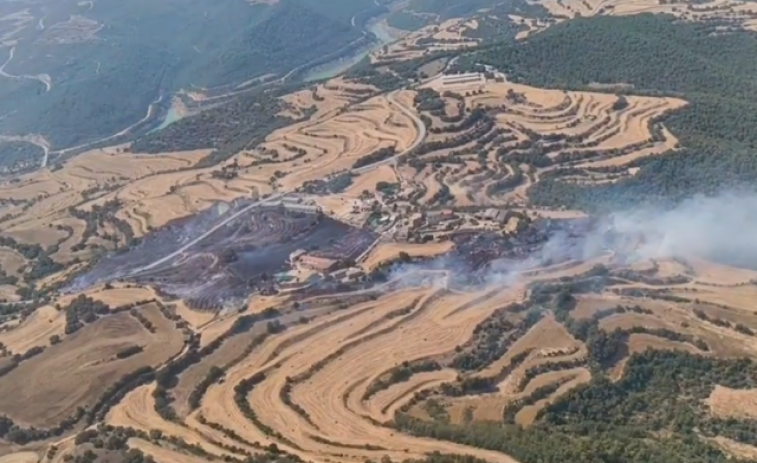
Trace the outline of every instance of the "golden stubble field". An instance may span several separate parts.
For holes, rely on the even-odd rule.
[[[569,1],[555,0],[533,1],[528,0],[533,4],[538,4],[545,7],[551,15],[560,20],[571,18],[578,16],[586,17],[598,15],[607,15],[620,16],[646,13],[663,14],[670,14],[686,21],[707,22],[718,21],[728,25],[754,31],[757,26],[757,3],[752,1],[715,0],[704,2],[669,1],[661,2],[654,0],[631,1],[627,0],[581,0]],[[543,28],[537,24],[534,30],[539,30]]]
[[[400,60],[407,60],[420,57],[432,52],[451,51],[476,46],[480,40],[466,35],[466,32],[478,29],[478,21],[474,19],[453,18],[436,25],[431,25],[410,33],[371,54],[371,61],[375,63],[390,62]]]
[[[448,366],[436,371],[423,372],[373,393],[367,393],[375,382],[404,363],[432,359],[443,361],[475,344],[477,326],[486,320],[503,319],[517,324],[524,319],[524,313],[502,309],[528,299],[528,283],[585,273],[594,263],[524,276],[510,286],[447,290],[443,284],[378,291],[374,300],[357,303],[268,337],[227,369],[222,380],[210,384],[197,406],[177,422],[168,422],[153,410],[153,385],[142,386],[126,395],[109,413],[106,421],[114,425],[161,430],[164,434],[178,436],[216,456],[240,456],[218,444],[234,445],[252,452],[260,451],[255,445],[275,444],[281,449],[313,461],[360,461],[388,455],[394,458],[420,456],[432,450],[469,454],[492,461],[514,461],[505,455],[448,443],[406,436],[380,425],[392,421],[395,412],[407,406],[413,416],[430,419],[423,403],[413,401],[418,392],[437,390],[442,383],[454,383],[462,373]],[[516,336],[503,355],[481,370],[463,373],[463,377],[497,378],[496,392],[455,398],[437,397],[452,421],[498,419],[510,405],[545,386],[556,385],[553,394],[519,410],[514,419],[524,427],[533,422],[539,410],[557,398],[592,379],[585,361],[586,347],[572,336],[549,312],[524,333],[507,332],[504,336]],[[653,287],[687,293],[692,303],[670,302],[652,298],[621,295],[626,289],[646,287],[638,282],[618,283],[598,293],[580,296],[571,316],[579,320],[617,306],[639,307],[638,311],[604,314],[599,327],[604,330],[662,327],[707,342],[711,349],[705,353],[686,341],[671,341],[652,334],[633,334],[629,339],[629,355],[649,348],[684,350],[701,355],[755,356],[757,342],[735,330],[697,319],[691,312],[693,306],[720,320],[741,321],[755,327],[754,311],[745,304],[711,305],[693,300],[705,291],[727,298],[749,279],[714,288],[707,281],[717,275],[708,270],[701,277],[688,271],[689,282],[673,285],[657,285]],[[718,387],[708,401],[713,413],[725,416],[749,414],[754,393]],[[139,446],[168,458],[180,458],[180,451]],[[257,377],[256,385],[239,396],[239,383]],[[530,378],[528,371],[547,365],[546,371]],[[254,420],[240,407],[240,399],[255,413]],[[671,273],[663,261],[655,263],[667,277]],[[575,362],[575,366],[550,370],[549,366]],[[621,375],[625,358],[617,360],[617,375]],[[406,252],[420,254],[421,248],[404,248]],[[439,252],[432,243],[428,253]],[[219,430],[234,430],[234,435]]]
[[[630,96],[620,97],[611,93],[596,91],[568,91],[539,88],[505,81],[467,84],[444,84],[441,79],[434,79],[423,86],[438,92],[446,104],[445,113],[448,118],[458,115],[462,104],[467,112],[481,107],[491,114],[494,120],[486,144],[478,144],[472,134],[483,125],[477,124],[466,130],[449,133],[446,128],[454,126],[429,113],[425,115],[432,120],[431,132],[427,138],[428,143],[447,143],[457,138],[474,141],[457,143],[456,148],[434,148],[417,157],[423,168],[402,170],[410,184],[423,191],[422,201],[430,206],[441,188],[447,188],[456,205],[463,206],[488,204],[497,205],[524,206],[527,202],[527,190],[545,173],[559,168],[572,167],[575,173],[561,176],[559,181],[589,185],[595,185],[612,182],[635,175],[639,170],[631,164],[642,158],[678,150],[678,140],[660,121],[662,117],[685,106],[687,102],[679,98]],[[519,153],[529,153],[523,146],[527,142],[543,144],[549,160],[545,167],[534,167],[509,158]]]

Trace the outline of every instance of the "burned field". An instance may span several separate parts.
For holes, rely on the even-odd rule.
[[[513,235],[506,235],[492,231],[468,230],[450,234],[449,238],[454,244],[453,248],[445,254],[434,257],[415,259],[423,269],[447,272],[451,284],[463,288],[475,285],[491,283],[490,279],[547,267],[579,263],[585,260],[599,256],[612,242],[606,237],[598,234],[598,220],[594,218],[576,218],[574,219],[538,219],[521,231]]]
[[[486,270],[509,271],[522,270],[559,264],[574,260],[582,259],[586,253],[595,220],[579,219],[539,220],[517,235],[507,237],[497,233],[466,232],[453,238],[456,244],[454,252],[464,260],[476,274]]]
[[[202,310],[217,310],[229,304],[241,305],[251,293],[258,292],[269,294],[276,291],[276,274],[292,269],[291,255],[297,251],[303,251],[313,258],[333,261],[335,266],[348,265],[375,241],[376,235],[369,231],[355,228],[324,215],[316,210],[305,210],[279,205],[263,205],[252,208],[244,204],[233,204],[225,211],[220,211],[218,206],[191,220],[171,224],[147,237],[137,249],[107,258],[76,284],[82,285],[107,280],[110,274],[124,281],[153,285],[163,294],[184,299],[191,307]]]

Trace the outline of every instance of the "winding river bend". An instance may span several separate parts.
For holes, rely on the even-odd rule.
[[[366,24],[365,29],[375,35],[379,40],[368,47],[363,48],[348,56],[345,56],[317,67],[313,69],[305,75],[303,80],[308,81],[312,81],[331,78],[345,71],[362,60],[372,52],[395,40],[395,38],[389,32],[382,16],[373,19]]]

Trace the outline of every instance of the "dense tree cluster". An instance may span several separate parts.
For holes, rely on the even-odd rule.
[[[396,149],[394,146],[390,146],[379,149],[360,158],[353,163],[353,168],[355,169],[367,166],[376,163],[383,161],[392,157],[396,154]]]
[[[691,104],[665,118],[664,123],[678,138],[683,149],[670,154],[639,160],[634,165],[642,168],[636,177],[595,186],[563,182],[556,179],[539,182],[531,191],[531,199],[541,205],[556,205],[589,209],[637,204],[641,201],[678,200],[698,192],[711,193],[721,190],[724,186],[753,185],[757,177],[757,159],[753,154],[757,146],[757,108],[752,97],[757,89],[757,62],[751,59],[757,52],[757,36],[750,32],[716,33],[717,24],[682,23],[664,15],[637,15],[625,17],[606,16],[566,21],[522,42],[491,47],[461,59],[461,64],[469,68],[481,63],[493,65],[514,80],[544,87],[584,88],[594,83],[631,85],[625,91],[680,96]]]
[[[92,323],[102,316],[109,314],[111,310],[110,306],[103,302],[92,298],[84,294],[80,294],[69,303],[66,307],[60,310],[65,310],[66,316],[66,321],[65,334],[71,334],[83,327],[86,324]]]

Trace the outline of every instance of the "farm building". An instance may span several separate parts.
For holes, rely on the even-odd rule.
[[[447,86],[453,85],[468,84],[475,84],[477,83],[482,85],[486,83],[484,75],[480,73],[465,73],[461,74],[457,74],[443,75],[441,78],[442,85]]]
[[[319,257],[308,255],[303,255],[298,258],[297,262],[302,267],[316,271],[320,273],[327,273],[331,271],[335,268],[338,263],[338,261],[331,259]]]
[[[483,216],[484,219],[503,224],[507,222],[508,216],[508,211],[493,208],[489,208],[484,211]]]
[[[441,211],[437,211],[428,213],[426,217],[426,221],[428,225],[436,225],[445,221],[455,219],[456,217],[455,213],[450,210],[445,210]]]

